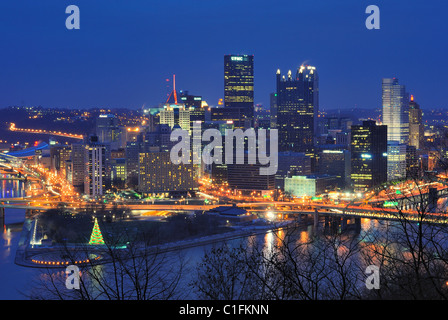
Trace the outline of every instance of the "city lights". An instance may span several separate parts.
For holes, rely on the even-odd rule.
[[[180,315],[219,316],[268,314],[282,320],[283,303],[294,305],[293,314],[302,315],[300,300],[446,300],[448,296],[448,114],[445,104],[446,79],[445,2],[436,5],[384,1],[378,6],[292,2],[209,1],[151,2],[85,2],[75,5],[48,3],[30,6],[5,0],[2,45],[2,88],[0,114],[0,221],[3,232],[0,241],[0,299],[67,300],[155,300],[149,308],[163,306],[162,316],[170,319]],[[347,308],[327,308],[333,315]],[[33,316],[41,314],[33,305]],[[286,301],[274,306],[273,300]]]

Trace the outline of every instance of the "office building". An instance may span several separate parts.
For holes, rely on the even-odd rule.
[[[126,167],[126,159],[124,158],[115,158],[111,160],[111,180],[112,186],[116,188],[121,189],[125,187],[127,178]]]
[[[142,150],[143,146],[142,136],[140,134],[136,140],[127,142],[125,150],[126,168],[127,178],[127,182],[128,186],[132,188],[136,187],[138,183],[139,167],[139,154]]]
[[[180,98],[181,102],[185,105],[185,109],[190,111],[190,128],[192,128],[195,121],[199,121],[204,122],[206,121],[205,116],[205,112],[206,108],[203,103],[202,96],[200,96],[190,95],[188,91],[181,91]]]
[[[413,146],[417,149],[422,149],[424,140],[424,127],[422,121],[422,111],[420,108],[419,104],[414,101],[414,97],[411,95],[409,106],[409,145]]]
[[[137,140],[139,135],[144,131],[144,128],[142,128],[138,126],[130,127],[132,126],[124,126],[119,128],[121,133],[120,136],[120,140],[119,149],[123,149],[125,148],[127,143],[132,141],[136,141]]]
[[[260,175],[260,168],[264,166],[257,164],[249,164],[246,163],[242,164],[227,164],[227,174],[228,184],[231,189],[236,190],[242,191],[245,193],[249,193],[253,191],[266,191],[275,189],[275,175]]]
[[[388,181],[405,179],[407,174],[407,146],[396,141],[392,141],[388,143],[387,152],[387,176]]]
[[[420,177],[421,173],[419,158],[416,147],[411,145],[408,145],[406,149],[406,178],[409,179],[416,179]]]
[[[351,133],[349,132],[337,132],[335,137],[336,139],[335,144],[338,145],[342,145],[345,147],[343,148],[349,149],[350,147]]]
[[[209,175],[212,180],[213,184],[218,185],[226,183],[228,183],[228,169],[227,164],[222,163],[222,164],[211,163],[209,171]]]
[[[337,184],[338,188],[343,189],[350,186],[351,160],[351,155],[349,150],[332,150],[326,149],[319,152],[319,156],[318,165],[319,171],[318,169],[319,174],[325,175],[324,174],[337,177]]]
[[[121,129],[118,124],[118,120],[115,115],[111,114],[101,114],[96,120],[96,135],[100,143],[109,143],[112,149],[118,149],[121,141],[120,134],[121,136]]]
[[[284,179],[291,176],[296,175],[306,176],[307,175],[311,175],[311,158],[303,153],[293,152],[288,151],[286,152],[278,152],[278,167],[277,172],[275,175],[275,187],[284,190]]]
[[[81,143],[71,144],[72,153],[71,151],[71,160],[66,164],[71,166],[68,171],[68,175],[67,177],[70,182],[76,191],[81,193],[84,192],[84,185],[86,173],[86,146]]]
[[[280,75],[280,70],[277,71],[277,125],[279,140],[279,151],[285,151],[302,152],[313,157],[314,149],[314,142],[317,114],[319,106],[318,95],[318,75],[315,67],[311,66],[301,66],[293,77],[291,70],[286,77]]]
[[[194,178],[194,173],[193,164],[175,164],[171,161],[169,152],[144,152],[139,154],[139,167],[138,190],[145,195],[159,194],[162,195],[179,195],[183,194],[185,195],[189,192],[196,190],[197,187]]]
[[[190,131],[190,110],[186,108],[184,104],[166,104],[163,110],[160,111],[160,117],[159,124],[167,124],[172,129],[177,126],[184,130]]]
[[[398,180],[406,178],[406,147],[409,143],[409,98],[404,85],[400,85],[397,78],[386,78],[382,80],[382,100],[383,108],[382,110],[383,124],[387,126],[387,139],[388,143],[387,160],[387,172],[388,180]]]
[[[84,193],[90,197],[96,197],[104,195],[105,191],[111,186],[110,175],[110,145],[100,142],[97,136],[91,136],[90,140],[85,149],[86,153],[86,172],[84,189]]]
[[[180,99],[182,104],[184,104],[187,109],[191,107],[196,107],[201,108],[202,106],[202,96],[198,96],[189,94],[189,91],[181,91],[180,94]]]
[[[277,114],[278,110],[277,101],[277,93],[271,93],[270,96],[270,127],[271,129],[275,129],[277,126]]]
[[[267,129],[267,130],[271,128],[271,121],[270,110],[265,110],[260,104],[259,107],[255,109],[254,123],[254,127],[257,128]]]
[[[293,176],[285,178],[285,193],[291,196],[296,197],[311,197],[322,194],[327,193],[336,189],[336,182],[337,178],[333,176],[325,175],[310,175],[306,176]]]
[[[225,122],[232,123],[235,128],[239,128],[243,129],[252,127],[253,123],[253,118],[248,118],[246,117],[242,108],[234,108],[216,107],[212,107],[210,111],[210,118],[212,122]]]
[[[177,142],[171,142],[170,137],[172,131],[168,124],[158,124],[155,128],[155,130],[146,132],[144,136],[143,150],[147,152],[151,150],[151,148],[156,148],[160,151],[164,151],[169,152],[173,145]]]
[[[232,115],[235,117],[227,120],[234,120],[236,127],[244,127],[246,121],[253,122],[254,112],[254,55],[224,55],[224,102],[225,108],[233,109],[234,110],[226,115],[228,116]],[[225,119],[217,119],[221,121]]]
[[[261,168],[270,166],[268,165],[261,165],[257,160],[256,163],[250,163],[249,159],[252,155],[256,157],[260,155],[259,145],[254,145],[255,151],[250,148],[250,143],[256,143],[256,139],[253,139],[245,137],[243,146],[244,154],[237,153],[237,148],[233,148],[233,154],[234,164],[227,163],[227,179],[229,187],[234,190],[244,191],[242,193],[249,193],[253,191],[261,192],[275,189],[275,173],[271,175],[266,175],[260,174]],[[267,137],[265,154],[270,156],[270,141]],[[240,164],[235,162],[241,162]]]
[[[379,126],[373,121],[363,121],[363,125],[353,125],[351,128],[351,176],[352,186],[355,192],[364,192],[377,185],[379,185],[387,181],[387,127],[383,125]]]
[[[387,142],[395,141],[401,144],[409,144],[409,99],[404,85],[400,85],[397,78],[386,78],[382,80],[382,124],[387,126]]]
[[[66,161],[71,159],[71,147],[66,145],[54,145],[50,147],[51,169],[55,171],[59,174],[63,176],[65,176],[66,168]]]

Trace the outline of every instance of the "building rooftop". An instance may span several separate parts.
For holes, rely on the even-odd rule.
[[[209,213],[215,213],[220,215],[231,216],[237,216],[244,215],[248,212],[246,210],[242,208],[239,208],[235,205],[231,206],[221,206],[210,210]]]

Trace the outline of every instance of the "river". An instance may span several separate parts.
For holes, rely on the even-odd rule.
[[[19,266],[14,263],[15,256],[22,230],[23,222],[25,218],[25,210],[15,209],[6,209],[5,214],[5,224],[2,230],[2,236],[0,242],[0,300],[13,299],[13,300],[24,299],[28,299],[20,292],[25,292],[32,279],[38,270]]]
[[[14,261],[19,242],[22,232],[23,223],[25,220],[25,210],[19,209],[5,209],[5,224],[1,227],[3,228],[0,246],[0,300],[7,300],[11,299],[15,300],[28,299],[26,295],[32,287],[32,282],[45,270],[43,269],[24,267],[17,265]],[[199,262],[203,256],[205,251],[211,248],[214,244],[208,244],[181,250],[183,255],[189,260],[189,265],[193,267]],[[0,192],[6,197],[15,197],[22,194],[24,189],[22,183],[18,181],[11,181],[8,183],[5,179],[1,185]],[[276,238],[270,230],[256,236],[257,242],[264,246],[272,246]],[[311,227],[304,226],[300,234],[301,241],[306,241],[312,231]],[[374,226],[375,222],[366,220],[362,225],[362,230],[367,230]],[[241,241],[247,241],[247,237],[241,239],[231,240],[233,244],[237,244]],[[192,276],[188,273],[187,278]]]
[[[2,236],[0,242],[0,300],[24,300],[28,299],[27,294],[33,285],[33,281],[42,273],[47,271],[43,269],[25,267],[15,264],[15,257],[19,244],[25,219],[25,209],[8,209],[5,210],[5,223],[2,227]],[[21,181],[2,180],[0,184],[0,192],[3,198],[10,198],[19,197],[25,195],[24,183]],[[183,250],[183,256],[188,257],[190,264],[194,264],[200,261],[205,251],[213,245],[206,245]]]

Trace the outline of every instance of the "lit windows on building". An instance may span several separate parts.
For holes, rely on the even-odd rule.
[[[375,121],[364,121],[362,125],[355,125],[351,127],[351,178],[352,186],[355,192],[363,192],[375,186],[387,181],[387,126],[377,126]]]
[[[293,176],[285,178],[285,185],[284,189],[286,193],[294,197],[310,197],[318,195],[332,191],[336,188],[337,182],[337,177],[328,175],[310,175],[306,176]]]
[[[98,137],[92,136],[90,141],[86,148],[86,172],[84,192],[87,195],[91,197],[102,196],[106,190],[110,185],[110,145],[98,142]]]
[[[318,92],[318,76],[315,67],[309,66],[301,66],[293,77],[291,71],[288,71],[287,77],[280,75],[280,70],[278,70],[276,75],[277,79],[276,106],[277,112],[276,117],[276,121],[279,137],[279,151],[284,151],[303,152],[312,155],[314,151],[314,141],[317,115],[319,107]]]
[[[194,171],[193,164],[175,164],[171,162],[170,156],[170,152],[144,152],[139,154],[139,171],[138,190],[144,194],[157,194],[178,192],[179,193],[195,190],[196,186],[194,179]]]
[[[160,124],[167,124],[172,130],[175,125],[181,126],[179,127],[184,130],[190,131],[190,109],[186,109],[184,104],[179,104],[177,105],[165,105],[163,110],[160,111]]]
[[[253,121],[254,113],[254,55],[224,55],[224,102],[225,108],[236,108],[240,109],[241,117],[228,120],[235,120],[237,127],[243,127],[243,123],[239,123],[236,121],[244,121],[245,119]]]
[[[422,118],[423,114],[421,109],[419,105],[414,100],[413,96],[411,96],[411,100],[409,103],[409,145],[413,146],[417,149],[422,149],[424,140],[424,127],[422,122]]]
[[[409,99],[404,85],[400,85],[397,78],[387,78],[382,80],[382,124],[387,126],[388,136],[387,138],[388,142],[392,141],[396,141],[407,145],[409,141]]]
[[[406,169],[407,165],[406,158],[406,149],[407,149],[405,144],[401,144],[397,142],[391,142],[388,144],[387,159],[387,175],[389,181],[394,180],[401,180],[406,178]]]

